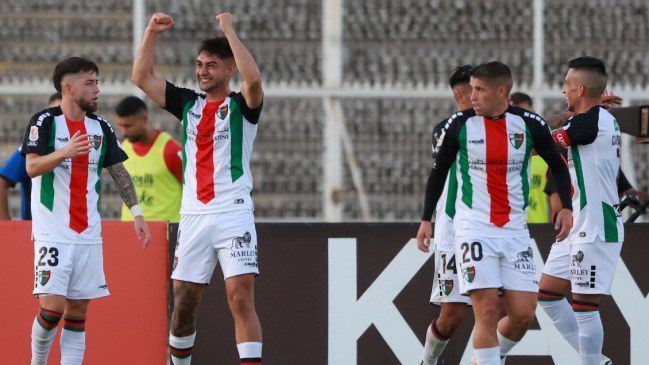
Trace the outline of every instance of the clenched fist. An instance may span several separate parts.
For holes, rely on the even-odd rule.
[[[233,17],[231,13],[223,13],[216,16],[216,20],[220,23],[221,31],[225,34],[229,33],[234,31],[232,23],[233,23]]]
[[[160,12],[154,14],[153,15],[146,29],[157,33],[161,33],[171,28],[174,24],[173,18],[170,16]]]

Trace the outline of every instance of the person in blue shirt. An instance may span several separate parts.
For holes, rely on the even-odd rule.
[[[4,166],[0,170],[0,220],[11,220],[8,204],[8,192],[9,188],[13,188],[19,182],[21,186],[21,195],[22,199],[21,216],[21,220],[31,220],[31,179],[27,173],[26,168],[26,158],[20,155],[21,145],[12,155]],[[62,98],[61,93],[55,93],[50,97],[48,107],[54,107],[60,105]]]

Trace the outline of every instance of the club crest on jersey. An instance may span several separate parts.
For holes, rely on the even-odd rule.
[[[442,285],[443,287],[443,292],[448,296],[452,292],[454,283],[453,284],[453,280],[444,280]]]
[[[29,140],[33,142],[37,141],[39,136],[38,127],[39,126],[31,126],[29,136]]]
[[[223,120],[227,116],[228,112],[228,105],[221,105],[216,114],[217,114],[218,117]]]
[[[509,138],[510,142],[514,148],[519,149],[522,145],[524,140],[524,136],[522,132],[518,132],[516,133],[511,133],[509,134]]]
[[[39,281],[42,286],[46,285],[48,282],[50,278],[50,270],[43,270],[39,271]]]
[[[470,283],[472,283],[475,277],[476,272],[474,266],[467,266],[463,271],[464,278]]]
[[[102,136],[95,135],[91,135],[90,137],[89,135],[89,140],[93,141],[94,143],[94,149],[97,150],[100,148],[102,140]]]

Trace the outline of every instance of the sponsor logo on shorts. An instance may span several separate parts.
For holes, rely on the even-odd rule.
[[[257,262],[247,262],[243,264],[246,266],[248,266],[258,268],[258,266]]]
[[[581,267],[581,262],[583,261],[584,257],[584,253],[580,250],[576,254],[572,256],[572,266]]]
[[[444,280],[442,284],[444,294],[448,296],[449,296],[453,289],[454,284],[453,281],[454,280]]]
[[[528,262],[532,262],[533,260],[533,252],[532,247],[528,247],[528,249],[524,251],[518,253],[518,261]]]
[[[586,287],[587,289],[590,285],[590,283],[589,282],[575,282],[574,284],[577,286],[582,287]]]
[[[51,275],[51,274],[50,270],[40,270],[39,273],[39,283],[43,286],[44,286],[49,282]]]
[[[473,266],[469,266],[464,269],[463,270],[463,275],[464,279],[470,283],[472,283],[475,277],[476,273],[475,267]]]
[[[235,199],[234,202],[234,204],[244,204],[244,199]]]
[[[103,284],[103,285],[98,286],[99,289],[107,289],[107,284]]]
[[[249,232],[245,232],[245,234],[241,237],[235,237],[232,241],[232,245],[231,249],[241,249],[245,247],[248,248],[250,247],[251,239],[251,235]]]

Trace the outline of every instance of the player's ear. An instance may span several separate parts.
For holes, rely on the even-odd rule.
[[[228,77],[232,77],[234,74],[236,69],[236,65],[233,60],[228,66],[228,70],[227,73]]]

